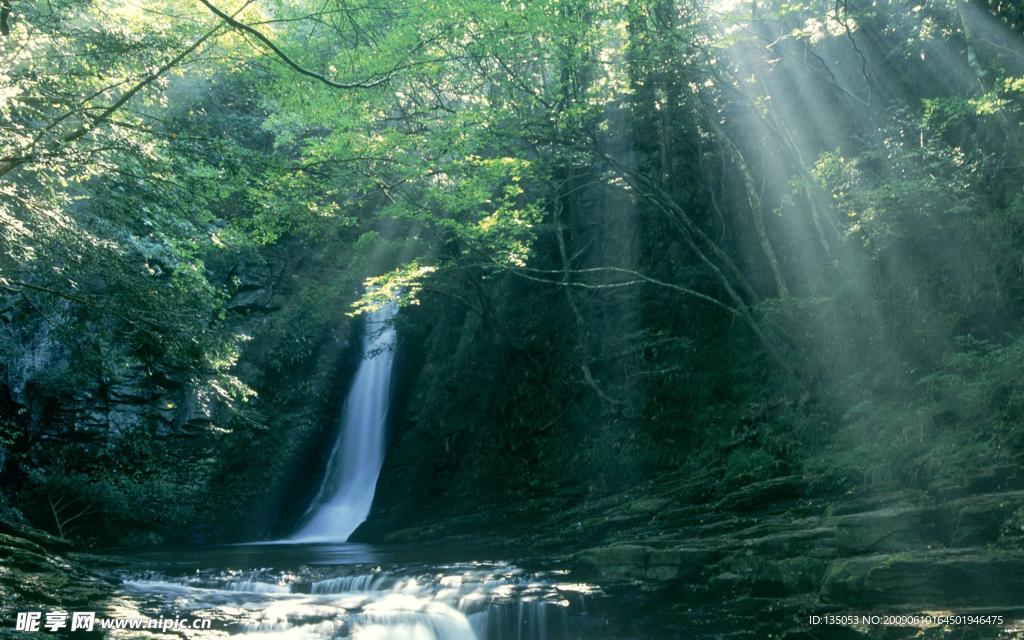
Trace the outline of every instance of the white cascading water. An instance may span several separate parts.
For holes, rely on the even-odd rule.
[[[369,315],[363,342],[363,357],[343,407],[339,433],[328,462],[326,475],[310,508],[313,515],[291,539],[297,542],[344,542],[368,516],[385,453],[385,425],[390,392],[390,380],[396,334],[391,322],[397,311],[397,304],[387,303],[383,308]]]
[[[572,633],[599,619],[587,615],[585,602],[600,593],[589,585],[560,581],[565,572],[537,575],[503,563],[474,563],[460,565],[382,568],[354,567],[335,577],[312,578],[286,571],[202,571],[175,578],[151,572],[125,576],[124,592],[111,616],[140,617],[139,606],[150,607],[148,615],[194,616],[212,619],[214,628],[208,633],[187,635],[194,640],[223,637],[226,631],[241,637],[266,640],[539,640],[568,640],[586,636],[586,632]],[[113,640],[135,636],[113,634]]]

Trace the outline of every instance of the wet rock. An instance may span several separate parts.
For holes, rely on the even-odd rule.
[[[591,549],[583,552],[574,557],[577,568],[584,575],[593,576],[602,580],[638,580],[645,577],[648,548],[632,545],[618,545]]]
[[[797,556],[806,556],[822,558],[834,558],[838,556],[837,545],[837,531],[835,527],[827,527],[815,526],[816,522],[808,522],[801,527],[785,531],[773,533],[744,541],[744,545],[747,550],[759,555],[779,558]]]
[[[176,425],[179,435],[191,436],[200,434],[216,424],[227,424],[231,418],[231,411],[219,396],[200,384],[192,384],[187,387],[183,394],[176,421]]]
[[[11,358],[7,363],[7,383],[14,401],[24,406],[32,405],[32,398],[30,392],[31,381],[43,372],[62,369],[67,366],[70,356],[59,341],[52,337],[53,326],[40,319],[21,333],[21,341],[16,358]]]
[[[120,405],[112,407],[108,413],[108,436],[129,433],[144,429],[147,422],[146,415],[147,411],[145,406],[133,405]]]
[[[907,605],[951,608],[975,606],[1004,607],[1020,605],[1020,592],[1024,589],[1024,555],[997,552],[985,549],[928,551],[894,555],[887,554],[855,558],[834,563],[826,574],[820,593],[824,600],[851,606]]]
[[[742,575],[731,571],[726,571],[715,575],[709,579],[709,585],[713,588],[720,589],[733,590],[742,585],[748,580]]]
[[[800,497],[805,492],[807,485],[806,481],[800,476],[787,476],[749,484],[727,495],[722,501],[722,507],[742,511],[746,511],[772,504]]]
[[[229,274],[229,281],[235,287],[235,291],[249,291],[271,287],[273,275],[271,269],[266,261],[258,256],[243,256],[236,263]]]
[[[74,420],[74,431],[77,436],[89,439],[98,439],[103,437],[106,433],[109,427],[107,411],[105,407],[98,407],[94,405],[85,407],[76,414]]]
[[[587,550],[573,556],[572,561],[578,571],[582,575],[605,581],[620,581],[643,580],[658,582],[680,579],[694,579],[707,570],[708,565],[718,558],[714,551],[690,548],[655,549],[637,545],[615,545]]]
[[[1017,465],[1002,465],[987,469],[967,478],[963,482],[957,483],[946,481],[930,487],[930,491],[940,503],[948,502],[988,493],[1014,491],[1024,489],[1024,476]]]
[[[68,551],[73,548],[73,544],[67,540],[26,526],[0,520],[0,534],[6,534],[9,538],[18,539],[33,544],[42,549],[58,553]],[[34,547],[25,547],[31,549]]]
[[[16,546],[5,544],[3,540],[0,540],[0,563],[7,567],[11,567],[24,570],[39,570],[44,571],[48,569],[48,559],[44,552],[38,552],[27,549],[20,545]]]
[[[791,596],[815,592],[820,585],[828,563],[820,559],[800,556],[781,558],[771,558],[752,553],[748,551],[730,556],[723,564],[729,570],[724,573],[739,576],[743,579],[735,583],[749,589],[752,595],[766,597]],[[711,582],[722,585],[724,579],[721,574]]]
[[[226,306],[230,310],[240,313],[263,313],[272,310],[273,306],[272,301],[274,296],[273,285],[273,274],[271,269],[264,260],[254,257],[242,257],[229,274],[229,285],[233,288],[232,295]]]
[[[727,571],[712,578],[710,583],[715,586],[721,588],[728,586],[736,588],[741,587],[752,595],[761,596],[774,596],[783,594],[782,576],[777,562],[773,559],[762,557],[752,554],[743,553],[729,558],[725,564]]]
[[[885,508],[903,508],[919,506],[924,495],[918,492],[904,491],[890,491],[876,492],[858,496],[844,496],[843,500],[829,504],[827,508],[827,516],[838,516],[875,511]]]
[[[659,581],[672,580],[676,578],[679,572],[680,554],[678,550],[670,549],[672,550],[652,550],[647,553],[644,577],[646,580]]]
[[[938,541],[939,535],[934,523],[934,515],[931,509],[919,507],[908,507],[904,508],[887,508],[874,511],[824,519],[822,523],[836,530],[836,545],[840,555],[846,556],[883,551],[888,552],[919,548]]]
[[[954,501],[941,506],[938,510],[940,516],[939,525],[942,539],[948,546],[959,547],[984,545],[995,542],[1011,527],[1016,513],[1024,507],[1024,491],[1017,491],[975,496]]]
[[[226,305],[228,309],[237,313],[265,313],[273,310],[273,292],[268,289],[256,289],[254,290],[241,292],[233,296]]]
[[[1021,482],[1021,471],[1018,465],[1001,465],[1003,466],[992,467],[977,475],[968,478],[965,483],[965,489],[970,494],[982,494],[1023,488]]]
[[[110,403],[122,405],[129,404],[144,404],[148,402],[152,399],[153,395],[151,391],[135,384],[127,383],[129,384],[112,384],[107,389],[107,396]]]
[[[153,366],[151,376],[152,383],[168,391],[180,391],[184,386],[185,382],[185,378],[180,372],[165,364],[158,363]]]
[[[79,560],[73,560],[64,554],[72,547],[70,542],[30,528],[6,522],[0,522],[0,620],[12,620],[17,612],[45,607],[69,607],[90,605],[107,597],[111,590],[111,584],[91,574]],[[30,634],[19,634],[20,638],[30,638]]]
[[[676,550],[678,554],[677,578],[692,581],[707,572],[710,565],[718,560],[721,556],[721,552],[717,552],[713,550],[698,548],[690,548],[684,547]]]
[[[777,562],[781,584],[785,594],[792,595],[815,592],[820,588],[825,572],[827,564],[824,560],[810,557],[794,557],[781,560]]]
[[[640,499],[629,503],[626,507],[626,512],[633,514],[641,514],[656,513],[668,504],[670,500],[664,499]]]
[[[45,555],[46,550],[41,547],[37,544],[31,541],[5,534],[0,534],[0,548],[5,549],[14,548],[24,550],[40,555]]]

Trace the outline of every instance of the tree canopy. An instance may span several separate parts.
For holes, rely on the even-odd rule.
[[[667,0],[194,0],[15,0],[3,3],[0,67],[0,315],[10,327],[1,342],[13,354],[40,325],[75,356],[67,367],[73,386],[112,379],[133,367],[171,367],[210,389],[256,432],[267,427],[266,415],[248,408],[256,390],[237,364],[254,330],[236,294],[250,288],[238,266],[278,251],[310,259],[295,299],[268,331],[281,339],[274,365],[286,369],[316,350],[337,305],[356,315],[395,297],[408,306],[440,300],[474,317],[504,364],[571,390],[593,418],[675,425],[646,428],[659,465],[679,462],[690,444],[724,420],[701,408],[785,400],[789,432],[762,444],[776,465],[813,464],[793,452],[813,439],[821,452],[846,437],[871,450],[873,429],[898,440],[910,427],[884,415],[940,415],[962,399],[961,425],[986,424],[985,450],[1009,445],[1021,390],[1006,374],[1020,349],[1024,233],[1021,16],[1011,5],[960,0],[826,2]],[[879,469],[918,464],[922,452],[908,445],[898,464],[881,459]],[[569,345],[554,374],[547,358],[557,340]],[[814,421],[834,422],[836,434],[799,431]],[[981,388],[965,371],[986,366],[993,372]],[[972,437],[967,429],[944,434],[941,447]],[[767,463],[752,454],[738,463],[763,471]],[[514,301],[532,300],[532,315]]]

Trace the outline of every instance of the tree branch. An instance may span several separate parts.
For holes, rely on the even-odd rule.
[[[104,110],[100,115],[92,118],[90,123],[84,125],[59,139],[55,144],[60,145],[71,143],[87,134],[105,121],[140,91],[179,63],[196,50],[221,28],[217,25],[187,48],[127,91],[115,102]],[[38,158],[38,154],[32,153],[18,157],[5,159],[0,167],[0,177],[20,166],[32,162]],[[238,12],[242,11],[253,0],[249,0]]]
[[[200,0],[208,9],[232,27],[254,37],[271,49],[271,51],[295,71],[301,74],[315,79],[333,88],[340,89],[367,89],[376,87],[386,83],[400,70],[407,68],[408,65],[395,66],[382,77],[376,80],[347,83],[336,82],[318,73],[303,67],[289,56],[260,31],[235,19],[215,6],[208,0]],[[426,43],[422,41],[412,50],[416,51]]]

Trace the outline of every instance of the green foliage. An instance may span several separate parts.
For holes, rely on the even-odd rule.
[[[89,461],[74,460],[75,446],[17,448],[30,435],[13,416],[0,417],[0,447],[25,465],[23,507],[32,521],[62,523],[52,504],[81,513],[83,538],[112,539],[121,525],[151,539],[221,513],[242,518],[325,424],[338,395],[336,369],[353,339],[351,317],[397,299],[421,332],[431,389],[419,391],[418,441],[436,455],[416,469],[466,486],[513,483],[522,491],[565,480],[603,492],[634,486],[670,469],[714,470],[726,487],[809,469],[877,484],[923,481],[1017,449],[1019,326],[1024,300],[1024,206],[1013,145],[1024,72],[1002,54],[995,35],[971,41],[962,3],[849,5],[773,2],[727,8],[660,0],[513,3],[449,0],[362,4],[271,0],[221,3],[239,22],[226,22],[199,4],[57,0],[25,4],[0,50],[0,219],[1,365],[15,366],[29,350],[47,351],[50,366],[33,369],[18,393],[69,407],[87,390],[170,371],[201,400],[227,409],[185,446],[165,438],[152,408]],[[961,58],[971,51],[942,83],[927,68]],[[271,274],[255,283],[241,273],[255,263]],[[266,289],[258,304],[232,302]]]
[[[942,371],[925,377],[919,383],[923,388],[925,397],[935,404],[932,413],[932,421],[955,422],[970,434],[969,440],[993,456],[1005,455],[1020,448],[1024,434],[1019,430],[1020,419],[1024,413],[1024,389],[1019,376],[1020,367],[1024,361],[1024,342],[1019,338],[1002,346],[965,337],[958,340],[960,349],[948,356]]]
[[[843,416],[841,429],[836,439],[811,461],[809,468],[815,472],[847,477],[876,486],[924,486],[937,481],[959,481],[973,470],[1011,461],[1024,443],[1024,434],[1019,427],[1024,408],[1024,391],[1019,380],[1019,368],[1024,362],[1024,348],[1019,338],[1005,347],[966,338],[958,341],[959,350],[949,355],[937,371],[917,379],[911,393],[887,399],[868,393]]]

